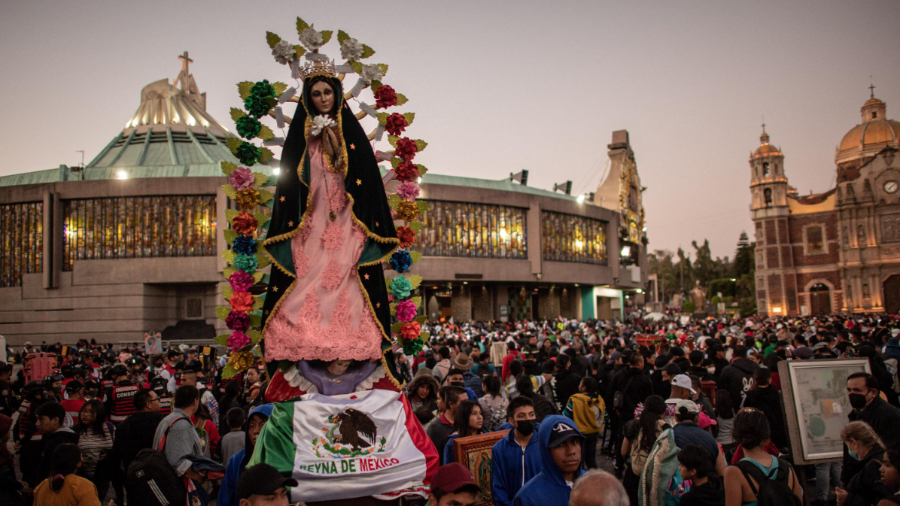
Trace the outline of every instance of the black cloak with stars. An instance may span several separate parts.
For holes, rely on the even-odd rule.
[[[291,252],[291,238],[302,230],[300,226],[307,214],[307,200],[310,195],[309,187],[310,167],[307,155],[307,131],[313,125],[308,112],[311,107],[309,94],[314,82],[326,79],[333,87],[339,111],[337,119],[340,134],[346,192],[352,203],[353,221],[366,233],[367,241],[357,264],[357,277],[367,299],[367,305],[382,333],[383,364],[388,375],[397,378],[390,339],[391,317],[382,265],[400,246],[374,152],[361,125],[344,100],[341,83],[336,77],[309,77],[305,80],[300,103],[292,120],[283,150],[269,231],[263,244],[265,252],[273,262],[263,310],[263,338],[260,345],[265,345],[265,331],[269,318],[274,316],[282,298],[293,288],[296,278]],[[281,364],[271,363],[267,366],[272,375],[276,366],[285,371],[290,363],[284,360]]]

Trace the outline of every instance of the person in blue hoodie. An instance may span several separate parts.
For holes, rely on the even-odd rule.
[[[513,504],[515,506],[568,506],[572,487],[576,479],[583,474],[583,447],[585,438],[578,430],[574,421],[567,417],[558,414],[545,417],[538,432],[539,446],[542,462],[542,470],[522,487],[516,495]]]
[[[536,419],[533,403],[528,397],[520,396],[512,400],[507,409],[508,420],[512,430],[492,447],[492,498],[496,506],[511,506],[516,493],[540,471],[542,463],[537,434],[534,433],[541,428]]]
[[[218,497],[218,506],[239,506],[239,499],[237,493],[238,481],[252,455],[259,434],[263,426],[268,420],[274,408],[274,404],[263,404],[252,409],[248,414],[244,425],[245,437],[245,445],[243,449],[234,454],[228,462],[225,475],[222,481]]]

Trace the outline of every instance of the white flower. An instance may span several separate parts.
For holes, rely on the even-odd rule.
[[[319,49],[323,44],[323,38],[321,34],[313,28],[305,28],[300,35],[300,41],[305,47],[311,51]]]
[[[272,53],[278,63],[285,64],[289,64],[295,57],[295,51],[294,46],[285,40],[280,40],[275,46],[272,51]]]
[[[358,42],[358,40],[354,38],[348,38],[341,46],[341,56],[346,60],[353,62],[357,61],[363,53],[364,49],[362,44]]]
[[[314,136],[319,136],[325,128],[330,127],[336,126],[336,122],[327,115],[318,115],[313,120],[313,125],[310,130],[310,134]]]
[[[367,84],[371,84],[372,81],[379,80],[382,78],[382,72],[380,68],[376,65],[372,64],[373,65],[363,65],[362,71],[360,74],[361,79]]]

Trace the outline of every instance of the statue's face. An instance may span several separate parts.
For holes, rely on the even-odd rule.
[[[332,109],[335,99],[333,91],[330,85],[324,81],[319,81],[313,85],[311,93],[312,102],[314,106],[320,114],[328,114]]]
[[[337,360],[332,362],[328,365],[327,369],[330,374],[334,376],[339,376],[345,373],[351,363],[351,360]]]

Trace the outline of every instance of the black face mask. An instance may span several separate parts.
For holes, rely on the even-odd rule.
[[[862,394],[851,393],[848,396],[850,404],[853,408],[858,410],[863,409],[866,405],[866,396]]]
[[[516,429],[521,435],[526,437],[532,435],[535,428],[536,420],[518,420],[517,423]]]
[[[464,383],[462,382],[450,382],[450,385],[456,387],[464,387]]]

